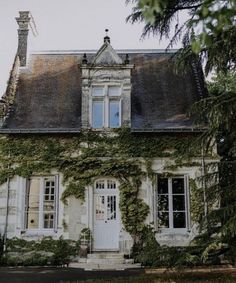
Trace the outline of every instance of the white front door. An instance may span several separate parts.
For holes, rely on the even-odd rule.
[[[119,240],[120,224],[119,201],[119,197],[117,185],[117,182],[113,180],[108,179],[106,180],[100,180],[95,182],[94,195],[94,232],[93,234],[94,240],[93,244],[94,250],[119,250]]]

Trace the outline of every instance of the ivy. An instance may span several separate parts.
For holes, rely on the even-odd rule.
[[[113,177],[119,181],[121,219],[126,230],[134,237],[141,233],[145,227],[144,222],[149,212],[149,207],[139,196],[139,189],[144,178],[148,176],[152,179],[153,174],[152,169],[152,162],[153,158],[158,158],[169,157],[179,165],[182,159],[189,160],[200,153],[198,146],[191,146],[192,150],[190,151],[190,146],[197,142],[196,135],[192,134],[184,135],[166,135],[145,133],[141,134],[132,134],[128,128],[122,128],[107,132],[83,131],[76,136],[68,136],[54,135],[56,136],[40,135],[3,136],[0,140],[0,184],[4,183],[7,178],[11,178],[16,175],[28,178],[33,175],[50,173],[53,169],[63,174],[63,182],[66,188],[62,194],[61,201],[67,202],[68,197],[73,196],[84,201],[85,189],[88,185],[92,185],[96,178],[104,176]]]
[[[197,223],[201,223],[204,217],[204,194],[202,186],[201,188],[198,187],[195,180],[194,179],[190,179],[189,181],[190,189],[191,198],[190,196],[191,205],[190,203],[191,211],[191,218],[193,222]]]

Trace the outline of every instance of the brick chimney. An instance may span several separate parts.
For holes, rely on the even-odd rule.
[[[27,52],[27,42],[29,29],[29,25],[31,17],[28,15],[30,14],[29,11],[21,11],[19,12],[20,16],[16,18],[16,20],[19,26],[18,33],[18,46],[17,53],[19,57],[20,62],[20,66],[26,66]]]

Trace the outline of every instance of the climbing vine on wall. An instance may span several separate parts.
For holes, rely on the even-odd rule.
[[[191,146],[196,140],[196,135],[177,135],[135,134],[130,133],[130,129],[126,128],[105,132],[83,131],[76,136],[64,135],[57,135],[53,136],[43,135],[16,135],[2,136],[0,140],[0,184],[4,183],[6,179],[18,175],[27,178],[33,175],[40,174],[50,174],[52,168],[63,174],[63,181],[66,187],[62,195],[62,201],[67,202],[68,196],[74,196],[84,201],[84,194],[86,186],[91,185],[97,177],[108,176],[118,179],[120,183],[120,206],[122,221],[125,228],[131,235],[135,236],[139,234],[145,226],[144,222],[149,212],[149,207],[139,196],[139,190],[142,180],[152,173],[152,161],[154,157],[170,157],[176,161],[176,164],[180,165],[182,160],[190,162],[191,158],[199,154],[199,148]]]

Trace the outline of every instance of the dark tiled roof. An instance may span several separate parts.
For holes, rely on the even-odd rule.
[[[82,58],[82,54],[75,53],[73,54],[35,54],[31,56],[28,68],[21,69],[15,101],[13,107],[0,132],[6,132],[11,131],[20,132],[55,132],[77,132],[80,130],[81,118],[81,71],[79,68]],[[137,131],[141,131],[190,129],[194,128],[192,122],[186,115],[192,104],[200,98],[204,91],[202,74],[195,69],[190,69],[185,75],[175,75],[173,65],[170,61],[171,54],[158,53],[139,53],[135,52],[129,54],[131,64],[135,64],[132,71],[131,114],[131,122],[132,130]],[[88,61],[92,60],[94,54],[88,54]],[[123,59],[126,54],[119,54]]]
[[[204,85],[201,70],[196,64],[186,67],[186,71],[178,74],[177,75],[174,67],[173,56],[170,54],[135,54],[135,56],[131,56],[131,60],[135,67],[132,74],[132,92],[131,96],[132,118],[132,130],[151,129],[149,130],[185,129],[193,127],[193,121],[188,117],[188,113],[193,103],[200,99],[201,96],[204,96]]]
[[[15,102],[11,114],[7,120],[4,128],[14,129],[46,129],[50,131],[56,128],[61,129],[71,129],[80,128],[81,108],[81,73],[78,67],[78,56],[69,55],[65,56],[57,55],[32,55],[28,69],[21,69],[21,72],[19,76],[18,85]]]

